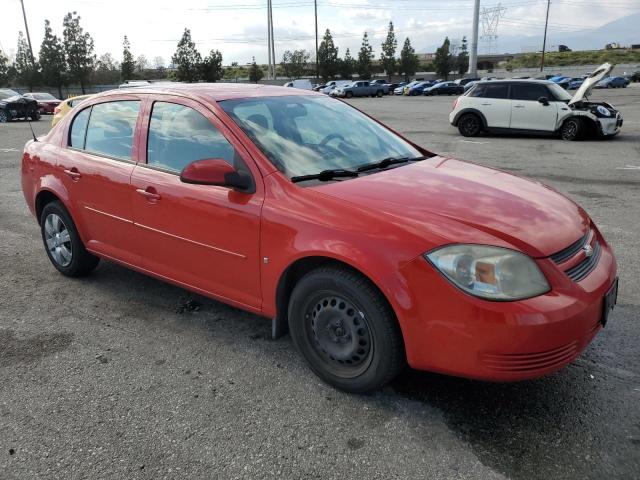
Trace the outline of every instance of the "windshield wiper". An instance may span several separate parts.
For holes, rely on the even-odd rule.
[[[310,180],[314,180],[327,181],[331,180],[335,178],[346,177],[357,177],[359,172],[350,170],[342,169],[327,169],[315,174],[304,175],[291,177],[291,181],[295,183]]]
[[[419,157],[389,157],[385,158],[380,161],[368,164],[364,164],[356,169],[357,172],[362,172],[371,170],[376,169],[384,169],[390,166],[395,164],[406,163],[406,162],[423,160],[429,157],[421,156]]]

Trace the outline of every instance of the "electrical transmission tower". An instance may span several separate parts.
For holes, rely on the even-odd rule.
[[[481,13],[482,33],[481,40],[484,45],[485,52],[488,54],[496,53],[498,36],[497,33],[499,21],[503,13],[507,9],[498,4],[497,6],[489,8],[482,8]]]

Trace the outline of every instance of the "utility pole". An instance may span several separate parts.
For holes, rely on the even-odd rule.
[[[480,0],[474,0],[474,8],[472,28],[472,38],[470,47],[469,66],[469,73],[470,77],[477,77],[477,63],[478,41],[479,16],[480,4]]]
[[[29,47],[30,55],[32,66],[35,66],[35,61],[31,42],[30,37],[27,21],[25,9],[23,0],[20,0],[23,16],[26,34]]]
[[[318,49],[318,25],[317,4],[317,0],[314,0],[315,22],[315,48],[316,58],[315,62],[316,64],[316,82],[320,81],[319,80],[319,72]]]
[[[544,33],[543,44],[541,60],[540,71],[542,72],[544,68],[544,61],[546,46],[547,30],[549,14],[550,4],[550,0],[547,0],[547,5],[546,16]]]
[[[277,63],[275,53],[274,27],[273,22],[272,4],[272,0],[269,0],[269,14],[271,29],[271,54],[273,65],[272,64],[273,79],[275,80],[277,76],[277,66],[276,68]]]
[[[271,16],[270,14],[271,0],[267,0],[267,16],[268,38],[268,63],[267,78],[272,80],[272,67],[271,44]]]

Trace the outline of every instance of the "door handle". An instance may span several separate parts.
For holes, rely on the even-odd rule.
[[[492,104],[490,103],[483,103],[480,105],[485,106],[489,106]]]
[[[525,108],[525,106],[523,105],[514,105],[514,108]]]
[[[69,176],[72,180],[76,181],[80,179],[81,175],[75,167],[70,168],[72,169],[64,169],[64,173]]]
[[[136,192],[141,195],[145,197],[148,201],[153,202],[157,202],[162,197],[151,187],[146,188],[148,189],[136,189]]]

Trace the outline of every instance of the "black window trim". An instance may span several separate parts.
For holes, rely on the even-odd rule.
[[[126,159],[98,152],[86,150],[86,139],[89,125],[93,111],[93,107],[96,105],[125,101],[136,101],[140,103],[140,107],[138,111],[138,117],[134,126],[134,138],[135,136],[135,131],[138,125],[140,114],[142,111],[142,99],[131,99],[129,100],[110,100],[89,105],[78,112],[74,117],[68,131],[66,148],[70,150],[98,157],[135,165],[135,164],[140,163],[130,159]],[[70,145],[72,129],[73,129],[73,125],[79,115],[89,108],[89,116],[85,128],[84,135],[83,148],[81,149]],[[134,146],[132,137],[132,153]]]

